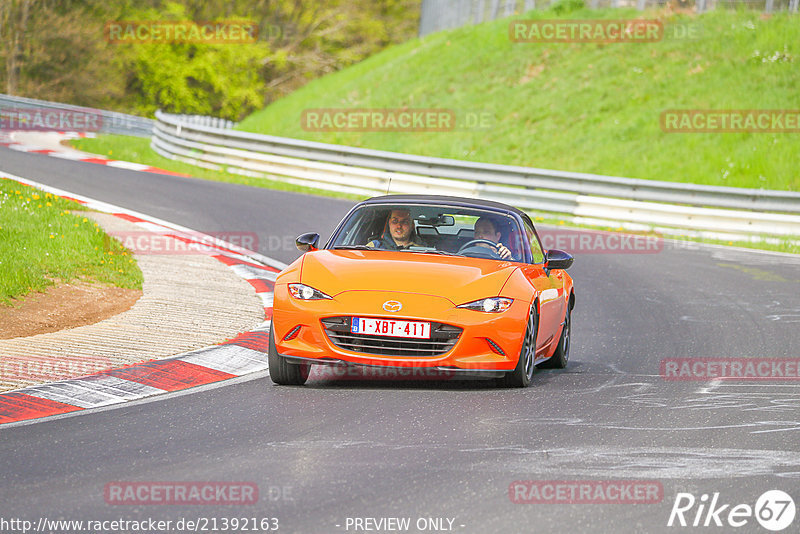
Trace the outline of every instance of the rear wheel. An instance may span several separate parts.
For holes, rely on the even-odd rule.
[[[532,305],[527,324],[526,331],[517,365],[514,370],[507,373],[501,380],[501,385],[508,387],[527,387],[531,383],[535,368],[534,363],[538,325],[538,313],[535,301]]]
[[[276,384],[283,385],[303,385],[309,376],[310,364],[295,364],[289,362],[277,352],[273,328],[273,324],[271,321],[270,328],[269,349],[268,356],[269,372],[271,380]]]
[[[545,368],[556,368],[561,369],[566,368],[568,363],[571,344],[571,310],[568,304],[564,320],[564,324],[558,346],[553,356],[541,364],[540,367]]]

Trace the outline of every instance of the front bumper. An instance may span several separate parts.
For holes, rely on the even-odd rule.
[[[457,308],[456,304],[442,297],[392,291],[347,291],[331,299],[304,301],[289,297],[286,284],[277,284],[275,288],[273,310],[273,326],[277,352],[290,360],[316,364],[351,364],[397,368],[429,368],[467,374],[496,371],[503,372],[513,370],[517,362],[526,326],[530,303],[516,299],[507,311],[495,314]],[[462,330],[452,346],[442,354],[420,356],[418,351],[410,351],[407,355],[401,350],[392,350],[390,354],[376,354],[344,349],[333,341],[321,320],[337,317],[350,317],[354,316],[430,322],[453,326]],[[390,300],[403,302],[403,309],[397,313],[388,313],[382,310],[383,303]]]

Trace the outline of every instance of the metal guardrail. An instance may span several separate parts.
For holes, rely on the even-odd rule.
[[[665,182],[472,162],[412,155],[312,142],[198,125],[159,111],[151,144],[152,148],[163,156],[209,168],[253,176],[270,177],[293,183],[322,189],[360,194],[407,193],[445,194],[497,200],[528,210],[572,215],[584,219],[631,222],[651,227],[659,226],[726,233],[730,235],[800,235],[800,193]]]
[[[155,122],[153,119],[110,111],[8,95],[0,94],[0,114],[6,115],[12,113],[16,119],[26,118],[30,121],[36,121],[36,117],[22,117],[34,111],[51,112],[52,117],[45,117],[43,128],[31,123],[23,125],[17,129],[47,129],[63,131],[88,131],[144,137],[150,137]],[[72,120],[91,123],[89,128],[76,128]]]
[[[234,127],[236,123],[227,119],[220,118],[200,115],[173,115],[180,118],[181,123],[187,124],[186,123],[199,126],[205,126],[224,129],[230,129]]]
[[[418,36],[422,37],[441,30],[457,28],[470,24],[476,24],[527,12],[536,9],[547,9],[557,1],[554,0],[423,0],[421,6],[420,20]],[[738,8],[761,9],[765,14],[779,11],[798,12],[798,0],[688,0],[681,3],[683,9],[690,9],[699,14],[712,9],[729,7]],[[592,9],[605,8],[635,8],[641,11],[647,8],[657,8],[666,6],[668,2],[664,0],[585,0],[586,6]]]

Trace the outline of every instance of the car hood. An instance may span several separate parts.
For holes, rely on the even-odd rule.
[[[301,282],[316,288],[334,297],[346,291],[392,291],[441,296],[457,304],[476,299],[499,295],[505,283],[517,267],[515,263],[495,260],[437,255],[409,252],[345,250],[338,251],[321,250],[305,254],[302,265]]]

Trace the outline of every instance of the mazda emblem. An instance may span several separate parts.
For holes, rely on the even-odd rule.
[[[399,312],[402,308],[402,304],[398,301],[391,300],[383,303],[383,309],[388,312]]]

